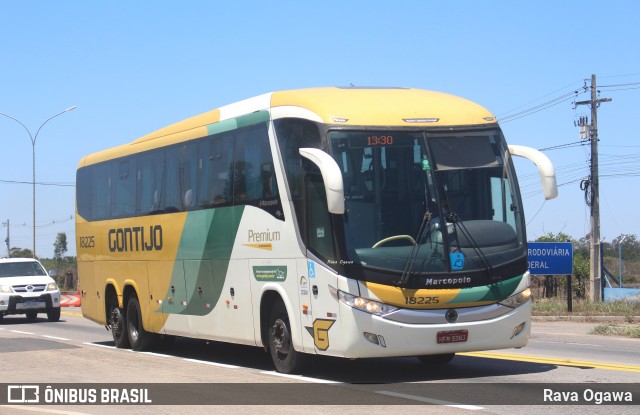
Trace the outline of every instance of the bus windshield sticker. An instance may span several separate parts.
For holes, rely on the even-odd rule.
[[[313,262],[309,261],[308,262],[308,274],[309,278],[315,278],[315,265]]]
[[[451,266],[453,271],[462,270],[464,267],[464,259],[465,261],[464,253],[460,252],[454,252],[450,254],[450,256]]]

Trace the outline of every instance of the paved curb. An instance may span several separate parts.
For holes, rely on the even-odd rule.
[[[532,316],[532,321],[538,322],[553,321],[580,322],[620,322],[620,321],[624,322],[628,321],[628,318],[624,316],[593,316],[571,315],[563,315],[559,316]],[[634,321],[637,319],[635,317]]]

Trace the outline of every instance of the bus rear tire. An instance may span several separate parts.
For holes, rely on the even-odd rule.
[[[418,356],[418,358],[424,365],[433,366],[440,366],[448,364],[454,357],[456,353],[447,353],[449,354],[444,354],[428,355]]]
[[[290,321],[285,306],[281,301],[277,301],[272,308],[270,315],[268,329],[269,350],[275,367],[278,372],[290,374],[301,371],[306,365],[308,357],[302,353],[295,350],[292,341]]]
[[[144,330],[141,311],[138,299],[135,297],[130,297],[127,307],[126,322],[126,331],[131,348],[136,351],[142,351],[148,349],[153,342],[153,333],[150,333]]]
[[[115,344],[117,348],[130,348],[125,319],[121,309],[116,305],[111,309],[110,318],[110,324],[112,336]]]

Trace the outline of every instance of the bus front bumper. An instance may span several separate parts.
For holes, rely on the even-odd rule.
[[[344,304],[340,304],[341,331],[339,339],[331,343],[335,346],[334,350],[327,349],[328,354],[339,355],[349,358],[416,356],[524,347],[530,338],[532,303],[530,299],[525,304],[498,317],[478,321],[440,324],[410,324],[393,321],[354,309]],[[357,327],[358,331],[346,329]]]

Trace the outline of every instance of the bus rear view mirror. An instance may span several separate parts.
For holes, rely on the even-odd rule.
[[[517,145],[509,145],[508,148],[511,155],[527,158],[537,166],[539,173],[543,190],[544,196],[546,200],[554,199],[558,194],[555,172],[553,165],[547,156],[535,149],[529,147]]]
[[[328,211],[334,214],[345,214],[344,189],[341,170],[335,160],[328,154],[321,150],[313,148],[299,148],[300,155],[311,161],[319,168],[324,182],[327,201]]]

